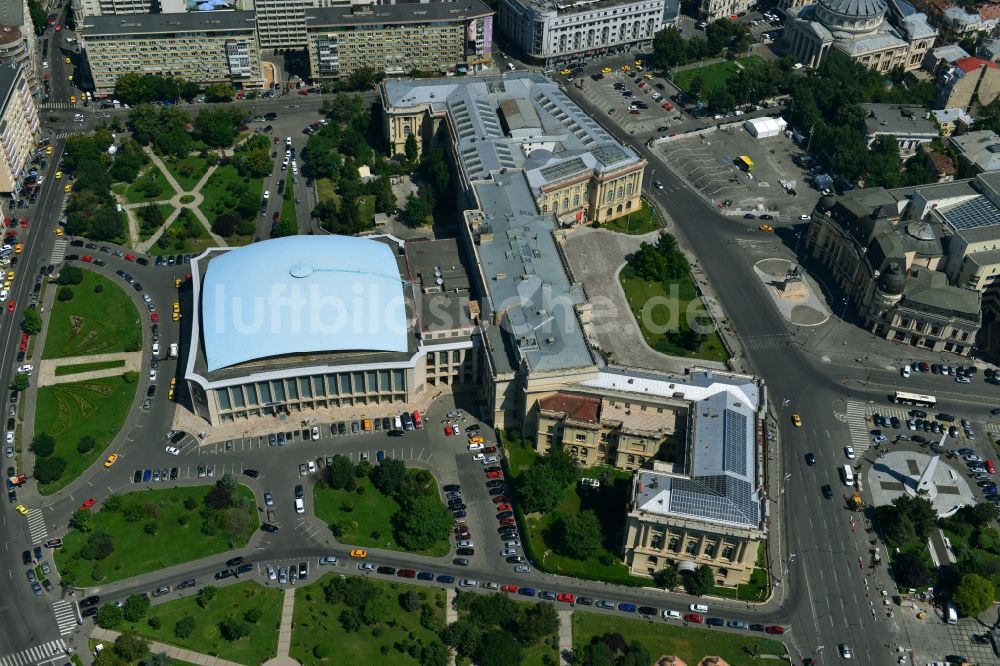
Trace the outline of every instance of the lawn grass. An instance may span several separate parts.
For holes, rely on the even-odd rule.
[[[280,625],[283,591],[276,589],[269,589],[250,581],[219,588],[216,595],[203,609],[197,603],[195,595],[154,606],[149,611],[146,619],[133,623],[125,623],[126,628],[131,627],[139,634],[157,642],[176,645],[200,653],[243,664],[261,664],[277,655],[278,630]],[[219,627],[222,620],[230,616],[241,618],[254,606],[263,612],[262,618],[252,629],[250,635],[235,642],[229,642],[221,637]],[[174,627],[180,619],[189,615],[195,619],[196,630],[187,638],[179,639],[175,636]],[[153,629],[148,622],[149,617],[158,617],[161,622],[160,629]],[[172,658],[171,663],[181,663]]]
[[[288,229],[291,235],[298,234],[298,229],[296,207],[294,200],[293,188],[289,186],[285,190],[282,200],[280,226]]]
[[[444,588],[408,585],[404,583],[368,579],[388,599],[389,617],[375,628],[364,626],[357,632],[346,632],[336,618],[348,607],[343,604],[330,605],[326,602],[323,587],[338,574],[330,573],[305,587],[296,590],[290,656],[303,664],[419,664],[419,661],[397,647],[413,641],[425,644],[439,640],[434,630],[421,625],[421,611],[407,611],[400,605],[399,598],[409,591],[419,592],[425,605],[430,607],[434,627],[444,627],[446,595]],[[329,655],[318,659],[313,650],[318,644],[329,647]]]
[[[620,633],[627,643],[638,641],[643,644],[651,656],[656,659],[663,655],[675,655],[688,664],[697,664],[704,656],[719,656],[731,664],[784,663],[785,647],[781,642],[768,638],[707,629],[686,627],[668,624],[661,621],[644,621],[587,612],[573,612],[572,620],[574,649],[582,649],[594,639],[608,633]],[[780,659],[761,659],[750,654],[773,655]]]
[[[314,489],[314,499],[315,515],[328,525],[349,520],[354,527],[336,539],[343,544],[410,552],[395,542],[392,517],[400,508],[395,499],[380,493],[366,476],[357,480],[356,487],[365,489],[362,493],[328,488],[317,484]],[[438,542],[431,550],[415,551],[419,554],[437,557],[445,556],[450,551],[450,543],[446,540]],[[409,469],[406,474],[414,474],[417,470]]]
[[[223,533],[207,535],[202,533],[203,519],[201,513],[204,498],[211,489],[205,485],[137,491],[123,495],[124,504],[136,503],[142,506],[154,506],[155,510],[142,515],[139,520],[128,522],[124,511],[113,513],[103,509],[95,514],[95,531],[102,530],[113,536],[114,551],[102,561],[85,560],[79,557],[80,548],[86,543],[88,535],[71,529],[64,537],[63,547],[55,551],[55,560],[61,572],[69,565],[77,568],[76,584],[81,587],[105,584],[241,547],[247,540],[236,542]],[[242,484],[237,491],[237,502],[245,501],[250,520],[250,535],[258,526],[257,512],[252,492]],[[147,534],[144,527],[152,519],[159,530],[153,535]],[[188,510],[183,502],[191,497],[198,503],[194,509]],[[117,464],[129,465],[125,455]],[[134,465],[142,465],[136,459]],[[94,577],[95,567],[99,574]]]
[[[238,198],[244,191],[251,190],[259,202],[262,198],[263,188],[263,179],[242,178],[233,165],[227,164],[217,168],[199,192],[205,197],[200,207],[203,213],[209,221],[213,221],[219,214],[228,213],[239,216],[235,211]]]
[[[739,585],[735,588],[715,586],[710,594],[719,597],[744,601],[762,602],[766,600],[769,594],[768,575],[766,567],[766,542],[759,542],[758,547],[758,555],[755,568],[748,583]]]
[[[64,302],[56,299],[50,313],[42,358],[47,359],[63,358],[82,355],[101,354],[141,350],[142,332],[136,307],[119,285],[105,277],[87,269],[83,269],[83,282],[70,288],[74,294],[74,299]],[[99,293],[95,291],[98,286],[102,287]]]
[[[190,155],[182,159],[170,159],[163,161],[171,174],[184,191],[192,191],[198,182],[208,169],[208,161],[204,158],[198,155]]]
[[[112,368],[125,366],[125,362],[122,358],[117,360],[99,361],[95,362],[58,366],[55,370],[55,376],[62,376]]]
[[[357,203],[360,220],[367,225],[373,224],[375,212],[375,203],[374,196],[369,195],[359,197]]]
[[[126,187],[125,194],[126,202],[130,204],[142,203],[170,199],[175,193],[171,185],[155,165],[150,165],[141,176]]]
[[[641,209],[624,217],[618,218],[607,223],[603,227],[609,230],[630,235],[641,235],[658,230],[662,227],[658,214],[644,201],[642,201]]]
[[[673,83],[685,92],[689,92],[691,84],[696,78],[701,77],[703,82],[702,91],[700,95],[702,99],[707,99],[714,90],[726,87],[730,79],[738,75],[739,69],[735,61],[724,61],[697,68],[688,69],[676,72],[673,77]],[[752,67],[764,61],[758,56],[753,55],[737,59],[743,67]]]
[[[136,214],[137,220],[137,225],[139,233],[140,241],[146,241],[155,234],[159,227],[157,227],[147,230],[143,226],[141,219],[140,220]],[[174,206],[170,204],[156,204],[163,216],[165,222],[175,210]],[[133,214],[137,213],[133,210]]]
[[[549,663],[560,664],[559,653],[559,633],[557,631],[539,640],[536,644],[526,647],[522,643],[520,666],[545,666]],[[518,601],[514,600],[515,605],[523,612],[536,605],[535,603]],[[456,664],[463,666],[473,663],[468,657],[456,655]],[[460,607],[458,611],[458,619],[467,618],[470,614],[468,609]],[[546,656],[547,654],[551,661],[547,661]]]
[[[543,514],[524,514],[518,504],[514,507],[523,528],[522,540],[530,560],[542,571],[587,579],[640,587],[652,585],[650,578],[633,576],[617,553],[624,524],[621,507],[626,505],[630,475],[626,472],[609,467],[583,469],[581,476],[599,478],[606,469],[611,473],[612,484],[595,493],[576,484],[567,485],[564,495],[553,511]],[[562,516],[575,514],[585,510],[595,511],[603,527],[603,543],[599,553],[584,561],[556,554],[552,548],[556,538],[554,527]],[[529,443],[523,440],[513,431],[504,431],[499,434],[507,456],[508,468],[514,480],[529,467],[538,456]]]
[[[160,255],[169,255],[185,253],[199,254],[206,249],[217,245],[203,224],[198,219],[192,219],[190,226],[198,232],[198,236],[191,238],[182,238],[178,236],[172,236],[171,231],[175,225],[182,225],[183,218],[179,216],[165,231],[157,242],[149,248],[148,253],[153,256]]]
[[[313,181],[317,192],[317,198],[320,203],[331,200],[339,204],[340,198],[330,178],[320,178]]]
[[[690,328],[689,318],[707,322],[711,321],[690,277],[668,283],[671,291],[667,291],[663,283],[648,282],[636,276],[630,267],[626,266],[620,273],[620,281],[630,308],[648,345],[655,350],[673,356],[723,362],[729,357],[722,341],[714,329],[708,332],[699,350],[691,352],[672,342],[667,335],[670,331],[684,331]],[[647,319],[655,327],[666,330],[650,330],[646,325]],[[643,308],[651,304],[648,317],[643,315]]]

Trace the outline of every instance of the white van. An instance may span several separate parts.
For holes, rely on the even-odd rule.
[[[841,467],[841,472],[843,479],[844,484],[848,486],[853,486],[854,482],[854,478],[852,470],[850,465],[845,465]]]
[[[956,607],[950,603],[946,605],[945,617],[947,624],[957,624],[958,620],[958,615]]]
[[[397,430],[402,430],[403,427],[402,422],[400,416],[398,416],[398,415],[394,417],[394,428]]]
[[[708,613],[709,609],[708,605],[702,604],[690,604],[689,608],[691,612],[702,613]]]
[[[295,507],[296,513],[300,514],[304,514],[304,500],[300,498],[295,499]]]

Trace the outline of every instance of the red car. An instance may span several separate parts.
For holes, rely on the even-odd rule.
[[[516,585],[507,584],[500,587],[501,590],[510,593],[515,593],[518,591],[519,587]]]
[[[135,261],[135,255],[130,253],[126,253],[123,258],[128,261]]]
[[[81,508],[82,509],[88,509],[93,506],[96,502],[94,499],[87,499],[82,503]]]
[[[14,312],[16,307],[16,302],[14,301],[9,301],[7,305],[7,311],[10,313]]]
[[[516,521],[512,518],[504,518],[499,521],[500,526],[512,526],[516,524]]]
[[[496,471],[492,471],[494,472],[489,472],[485,475],[491,479],[498,479],[503,477],[502,472]]]
[[[696,613],[688,613],[683,616],[684,621],[699,624],[703,623],[703,619],[702,616]]]
[[[785,631],[784,627],[780,625],[773,625],[765,627],[765,632],[769,634],[773,634],[778,635],[783,634]]]
[[[496,452],[496,447],[491,446],[487,446],[482,452],[486,455],[495,454]]]
[[[662,104],[662,108],[663,108],[667,111],[672,111],[673,107],[670,102],[665,102]]]
[[[19,223],[21,228],[27,228],[29,223],[28,219],[26,218],[21,218]]]
[[[93,261],[93,257],[89,255],[85,255],[81,257],[82,262],[92,263]]]
[[[411,569],[401,569],[397,571],[397,576],[407,578],[415,578],[415,571]]]
[[[575,603],[576,595],[569,593],[559,593],[557,596],[557,600],[561,602],[571,603]]]
[[[158,315],[156,312],[152,312],[154,313],[151,313],[150,318],[151,322],[155,323],[158,322]]]
[[[994,474],[996,473],[995,468],[995,466],[992,460],[986,460],[984,464],[987,470],[990,474]]]
[[[500,495],[496,497],[494,497],[492,501],[496,504],[500,504],[501,503],[506,502],[506,498],[504,495]]]
[[[501,503],[495,507],[498,512],[512,511],[512,506],[507,503]]]
[[[298,92],[299,95],[306,96],[309,94],[307,89],[300,89]]]
[[[26,352],[27,350],[29,339],[29,335],[26,333],[22,333],[19,350],[22,352]]]
[[[272,217],[272,221],[275,222],[279,221],[280,217],[280,212],[275,211]]]
[[[275,137],[273,142],[274,144],[278,144],[280,143],[280,139],[279,137]]]
[[[446,436],[452,436],[454,431],[451,425],[445,425],[444,428],[444,432]]]

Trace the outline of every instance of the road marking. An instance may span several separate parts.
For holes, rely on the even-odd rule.
[[[42,644],[24,649],[19,652],[8,655],[0,659],[0,666],[24,666],[30,664],[38,664],[44,661],[50,661],[54,655],[63,654],[66,646],[62,639],[47,642]]]
[[[30,538],[32,543],[40,543],[48,539],[48,534],[43,513],[39,510],[29,511],[27,518]]]
[[[753,336],[738,336],[742,346],[752,350],[760,350],[775,349],[790,346],[792,343],[792,336],[787,333]]]
[[[61,635],[64,636],[72,633],[78,625],[78,619],[75,604],[67,600],[58,600],[53,603],[53,612]]]
[[[849,400],[846,403],[846,421],[849,427],[851,435],[851,441],[857,455],[862,456],[871,446],[872,442],[866,421],[868,404],[864,402]]]

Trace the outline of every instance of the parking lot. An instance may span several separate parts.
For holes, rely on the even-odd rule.
[[[793,162],[793,157],[803,153],[790,138],[781,135],[764,139],[755,139],[740,125],[711,132],[706,132],[663,143],[655,147],[670,168],[721,208],[726,208],[734,214],[771,214],[780,220],[793,220],[811,212],[821,195],[805,181],[806,172]],[[747,156],[753,161],[753,168],[747,173],[736,165],[740,156]],[[789,187],[784,188],[781,181],[786,181]]]
[[[660,77],[646,78],[647,72],[623,72],[618,69],[610,72],[601,72],[601,80],[594,80],[592,76],[582,76],[569,85],[573,85],[584,91],[593,102],[607,113],[617,124],[633,133],[642,133],[657,132],[665,134],[673,127],[689,118],[668,99],[677,92],[669,83]],[[642,102],[648,105],[646,109],[638,108],[634,114],[629,111],[630,104]],[[622,95],[627,92],[635,96],[633,100]],[[670,111],[662,106],[665,102],[670,104]],[[620,90],[615,88],[616,83],[622,86]]]

